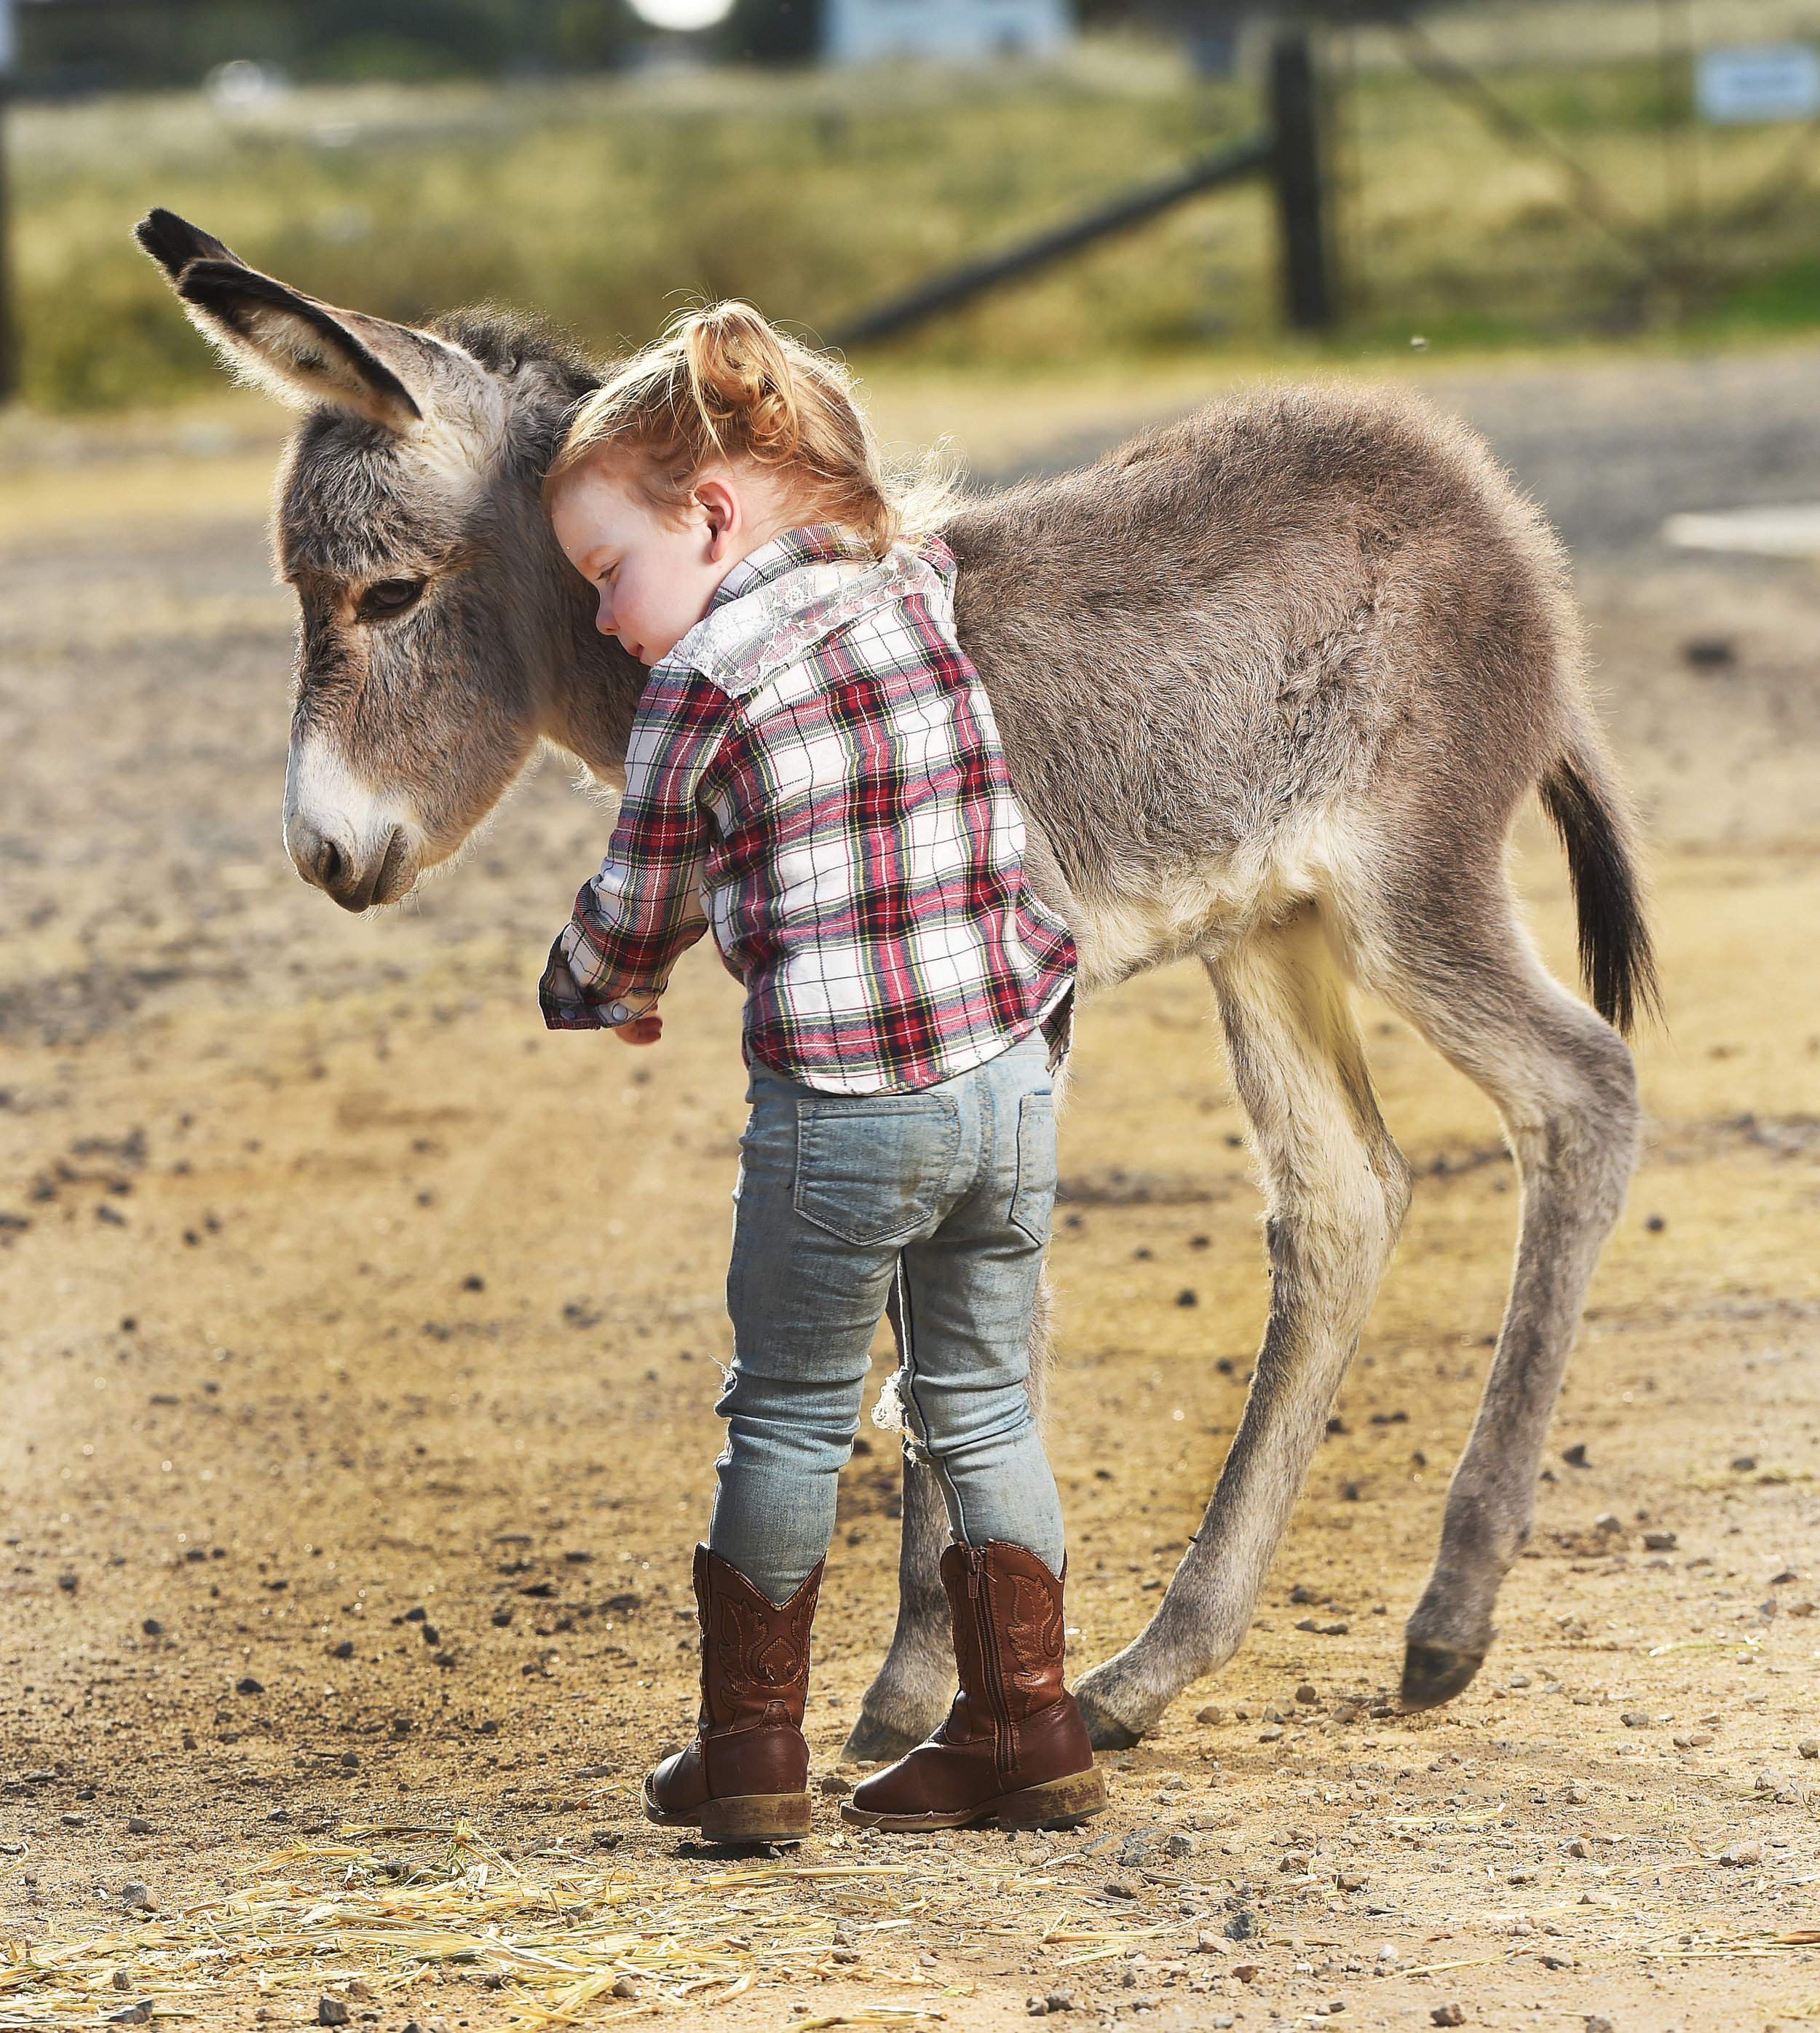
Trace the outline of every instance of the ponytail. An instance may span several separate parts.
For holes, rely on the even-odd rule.
[[[626,361],[579,406],[543,484],[547,502],[576,469],[620,453],[636,455],[636,475],[646,495],[660,506],[680,507],[704,468],[716,460],[750,460],[793,481],[804,521],[835,522],[861,535],[880,556],[896,537],[932,529],[952,505],[952,487],[930,468],[906,477],[888,472],[843,365],[781,332],[749,304],[731,300],[677,318],[662,339]]]

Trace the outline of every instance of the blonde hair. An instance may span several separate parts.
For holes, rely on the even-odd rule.
[[[954,506],[954,485],[930,458],[908,474],[888,468],[843,365],[783,333],[749,304],[730,300],[675,319],[663,336],[619,365],[577,408],[542,485],[547,504],[577,469],[622,451],[634,454],[641,489],[660,507],[680,507],[701,471],[716,459],[746,460],[774,469],[797,489],[804,520],[835,522],[859,534],[879,556],[898,537],[932,530]]]

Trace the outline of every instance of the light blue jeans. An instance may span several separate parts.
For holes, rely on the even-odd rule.
[[[1028,1343],[1056,1183],[1054,1102],[1045,1043],[1038,1031],[982,1066],[917,1093],[830,1095],[754,1066],[742,1151],[727,1301],[735,1335],[733,1365],[717,1408],[729,1423],[709,1537],[711,1547],[778,1603],[789,1599],[827,1550],[835,1524],[838,1473],[852,1451],[875,1331],[895,1282],[907,1346],[896,1382],[909,1451],[934,1468],[956,1537],[974,1545],[996,1537],[1027,1548],[1059,1574],[1064,1541],[1059,1496],[1027,1396]]]

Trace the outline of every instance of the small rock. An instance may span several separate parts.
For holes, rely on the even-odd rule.
[[[1198,1294],[1191,1288],[1183,1288],[1178,1293],[1175,1301],[1177,1306],[1183,1308],[1192,1308],[1198,1305]]]
[[[612,1986],[611,1996],[624,2000],[636,2000],[639,1995],[636,1984],[630,1976],[622,1975]]]
[[[1283,1738],[1284,1732],[1283,1728],[1278,1724],[1269,1724],[1259,1732],[1258,1741],[1265,1743],[1276,1743]]]
[[[1709,1729],[1695,1729],[1675,1734],[1671,1740],[1676,1748],[1685,1750],[1705,1748],[1711,1745],[1714,1739],[1713,1732]]]
[[[61,1591],[73,1593],[76,1592],[79,1585],[78,1576],[73,1571],[64,1571],[58,1575],[57,1585]]]
[[[121,1894],[121,1904],[129,1909],[152,1911],[156,1909],[156,1903],[144,1881],[129,1881],[122,1886]]]
[[[352,1640],[344,1638],[331,1648],[330,1656],[338,1660],[346,1660],[353,1657],[354,1646]]]
[[[142,1620],[141,1629],[144,1634],[154,1637],[163,1634],[164,1627],[161,1622],[155,1617],[148,1617]]]
[[[1138,1889],[1130,1879],[1122,1878],[1115,1878],[1106,1881],[1103,1888],[1105,1896],[1119,1900],[1135,1900],[1139,1896]]]
[[[1340,1872],[1337,1876],[1336,1881],[1339,1889],[1345,1892],[1357,1892],[1366,1889],[1368,1881],[1365,1875],[1355,1872]]]
[[[86,1825],[88,1818],[84,1814],[67,1811],[61,1815],[60,1818],[62,1826],[72,1829],[80,1829]]]
[[[126,2025],[150,2024],[153,2016],[151,2000],[142,1999],[107,2015],[107,2024]]]
[[[1571,1953],[1564,1950],[1557,1949],[1544,1953],[1539,1959],[1544,1967],[1552,1970],[1570,1968],[1573,1966],[1573,1958]]]
[[[1648,1551],[1662,1552],[1675,1550],[1678,1543],[1677,1533],[1670,1530],[1655,1529],[1645,1531],[1642,1536],[1643,1547]]]
[[[1259,1931],[1257,1915],[1249,1909],[1241,1908],[1225,1924],[1223,1930],[1226,1938],[1235,1942],[1254,1939]],[[1242,1971],[1235,1968],[1233,1973],[1243,1979]]]
[[[1043,1997],[1033,1994],[1026,1997],[1026,2010],[1028,2016],[1046,2016],[1048,2009],[1046,2001]]]
[[[1812,1760],[1820,1758],[1820,1739],[1807,1738],[1799,1740],[1797,1747],[1799,1754],[1803,1760]]]
[[[319,1997],[317,2024],[322,2027],[342,2026],[351,2023],[352,2015],[347,2005],[341,2000],[326,1994]]]
[[[1594,1853],[1592,1845],[1585,1837],[1576,1836],[1569,1841],[1566,1846],[1567,1852],[1569,1855],[1583,1859],[1591,1858]]]
[[[1579,1469],[1590,1467],[1586,1443],[1576,1443],[1562,1451],[1561,1458],[1568,1466]]]
[[[1254,1982],[1261,1974],[1261,1965],[1254,1962],[1246,1961],[1235,1964],[1231,1967],[1230,1975],[1239,1981],[1247,1983]]]
[[[1689,638],[1682,646],[1683,657],[1695,671],[1710,672],[1732,668],[1737,660],[1737,647],[1732,638],[1715,635],[1705,635]],[[1595,2027],[1589,2020],[1587,2033],[1609,2033],[1609,2027]]]
[[[1294,1698],[1297,1703],[1306,1705],[1315,1705],[1319,1700],[1318,1692],[1313,1684],[1306,1682],[1299,1685],[1295,1690]]]
[[[263,1684],[249,1674],[241,1677],[235,1682],[235,1690],[241,1694],[251,1696],[263,1694],[265,1690]]]
[[[1602,1536],[1610,1537],[1621,1534],[1624,1529],[1621,1521],[1613,1512],[1601,1513],[1594,1520],[1594,1529]]]
[[[1755,1470],[1758,1465],[1757,1459],[1754,1455],[1742,1455],[1732,1458],[1729,1466],[1736,1472],[1748,1472]]]
[[[1740,1840],[1727,1846],[1720,1854],[1719,1861],[1722,1866],[1740,1868],[1750,1868],[1761,1866],[1764,1856],[1762,1843],[1753,1840]]]
[[[1652,1726],[1653,1719],[1646,1711],[1632,1709],[1622,1712],[1620,1719],[1624,1727],[1631,1729],[1646,1729]]]
[[[820,1782],[820,1790],[824,1795],[839,1798],[852,1791],[851,1781],[836,1773],[830,1772],[824,1775]]]
[[[1225,1947],[1224,1938],[1205,1928],[1198,1931],[1195,1945],[1196,1952],[1202,1953],[1224,1953]]]
[[[1182,1859],[1194,1855],[1196,1846],[1193,1836],[1185,1831],[1177,1830],[1171,1833],[1166,1838],[1164,1846],[1165,1855],[1171,1859]]]
[[[1072,1991],[1057,1990],[1045,1994],[1044,2002],[1049,2013],[1072,2012],[1076,2008],[1076,1996]]]
[[[343,1769],[349,1771],[358,1770],[361,1762],[358,1754],[350,1750],[341,1754],[338,1762]]]
[[[136,1814],[129,1817],[125,1829],[129,1835],[141,1836],[152,1833],[152,1825],[148,1818]]]
[[[1307,1870],[1310,1860],[1309,1855],[1304,1851],[1291,1851],[1284,1854],[1280,1859],[1278,1868],[1280,1874],[1294,1874],[1304,1873]]]
[[[1431,2023],[1436,2026],[1445,2027],[1459,2027],[1467,2022],[1463,2008],[1456,2001],[1450,2001],[1432,2009],[1430,2013]]]
[[[1594,2013],[1586,2016],[1583,2022],[1585,2033],[1614,2033],[1613,2023],[1607,2016]]]
[[[125,1970],[118,1968],[112,1973],[112,1987],[118,1991],[126,1991],[132,1988],[131,1975]]]
[[[1194,1720],[1199,1724],[1210,1726],[1221,1724],[1225,1720],[1225,1711],[1217,1705],[1208,1705],[1197,1711]]]

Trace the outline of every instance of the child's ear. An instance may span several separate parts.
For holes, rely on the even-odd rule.
[[[742,521],[740,506],[734,492],[719,479],[709,478],[701,481],[693,490],[694,498],[707,519],[710,537],[707,557],[710,562],[719,563],[727,554],[731,541]]]

